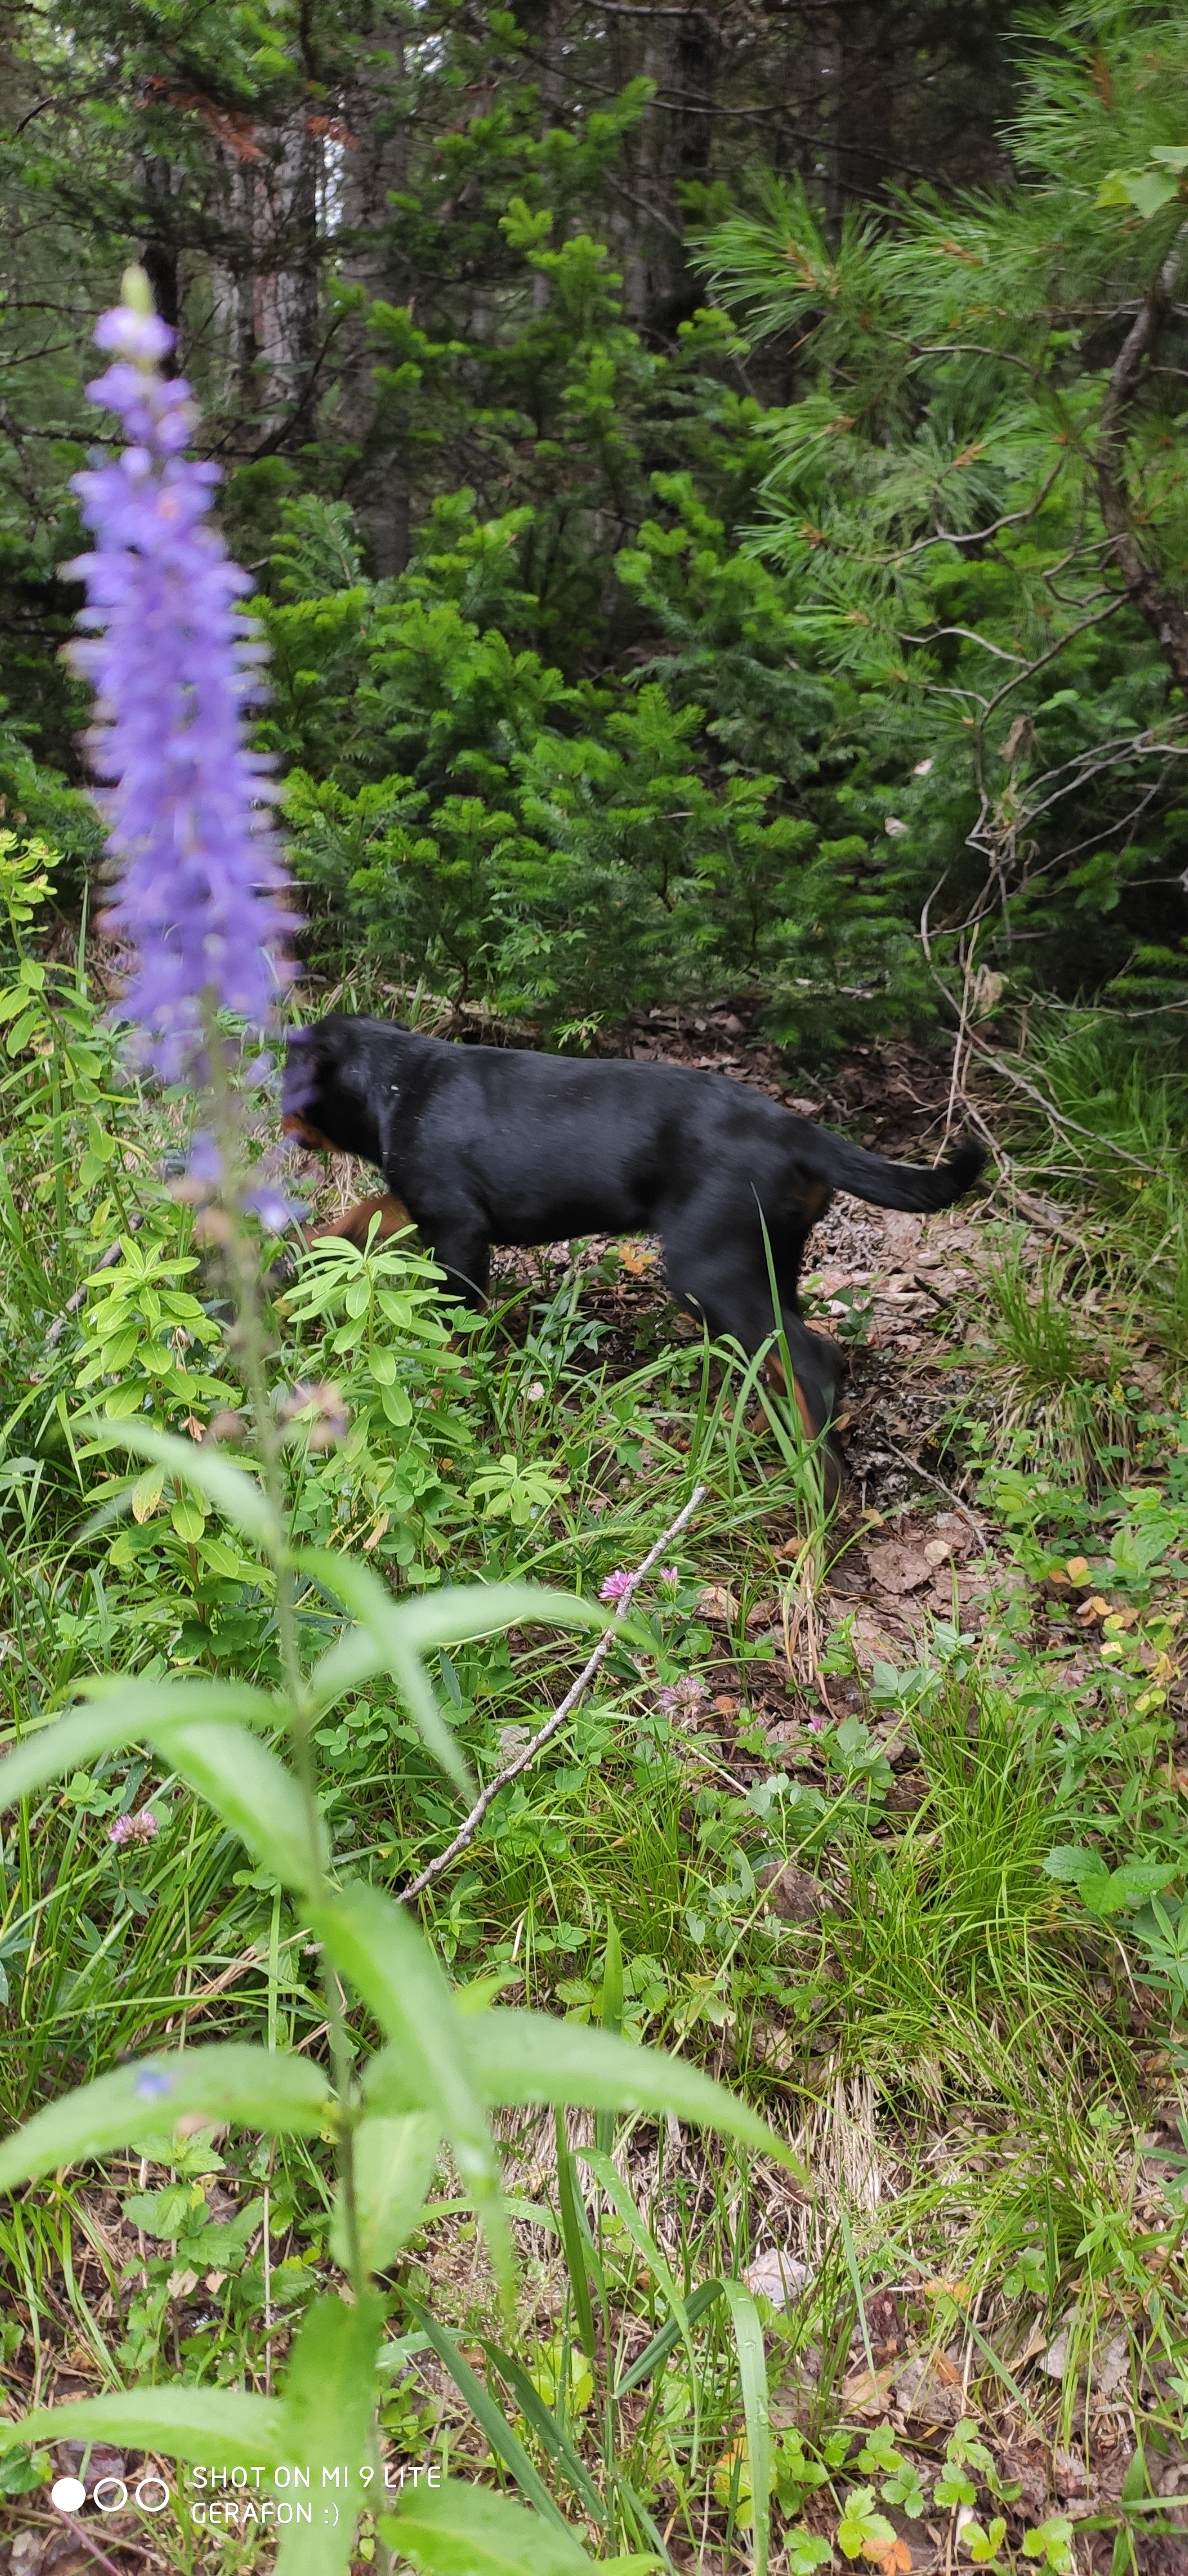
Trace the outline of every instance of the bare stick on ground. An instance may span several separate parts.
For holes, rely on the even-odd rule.
[[[614,1645],[617,1625],[628,1611],[637,1588],[689,1522],[708,1489],[703,1485],[696,1487],[689,1500],[637,1569],[629,1575],[616,1608],[615,1618],[560,1704],[523,1750],[486,1786],[452,1843],[400,1892],[401,1902],[407,1902],[419,1895],[470,1844],[496,1794],[525,1770],[573,1712]]]

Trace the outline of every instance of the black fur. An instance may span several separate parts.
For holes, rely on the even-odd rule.
[[[442,1042],[378,1020],[332,1014],[290,1042],[283,1095],[286,1130],[378,1164],[388,1190],[403,1202],[456,1293],[473,1306],[486,1295],[492,1244],[525,1245],[601,1232],[655,1231],[662,1238],[669,1289],[719,1336],[732,1336],[751,1354],[772,1336],[774,1319],[761,1215],[766,1227],[801,1407],[817,1432],[828,1424],[841,1371],[840,1353],[800,1318],[796,1289],[807,1236],[838,1187],[877,1205],[922,1212],[942,1208],[969,1189],[986,1159],[978,1143],[966,1140],[948,1163],[929,1169],[889,1163],[722,1075],[662,1065],[578,1059]]]

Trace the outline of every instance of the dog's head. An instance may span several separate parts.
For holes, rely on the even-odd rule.
[[[392,1064],[381,1060],[390,1054],[396,1025],[331,1013],[322,1021],[293,1033],[288,1042],[282,1088],[282,1127],[285,1135],[314,1150],[346,1152],[382,1164],[384,1135],[394,1091]]]

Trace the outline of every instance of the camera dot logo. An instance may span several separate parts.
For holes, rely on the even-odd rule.
[[[78,2511],[86,2502],[86,2488],[80,2479],[70,2476],[63,2476],[56,2481],[51,2489],[51,2503],[64,2514]]]

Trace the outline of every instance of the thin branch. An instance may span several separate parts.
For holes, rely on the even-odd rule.
[[[1183,225],[1121,349],[1110,376],[1101,417],[1095,476],[1103,521],[1112,540],[1114,557],[1126,586],[1126,594],[1158,642],[1175,683],[1188,690],[1188,611],[1170,592],[1142,551],[1132,524],[1124,479],[1125,419],[1143,381],[1144,363],[1153,359],[1165,324],[1173,310],[1174,292],[1188,234],[1188,227]]]
[[[490,1805],[501,1790],[525,1770],[573,1712],[615,1643],[617,1623],[626,1616],[636,1589],[678,1535],[683,1531],[709,1489],[699,1484],[683,1508],[626,1583],[616,1609],[615,1618],[556,1710],[523,1750],[485,1788],[451,1844],[439,1855],[400,1894],[400,1902],[408,1903],[438,1877],[471,1842]]]

